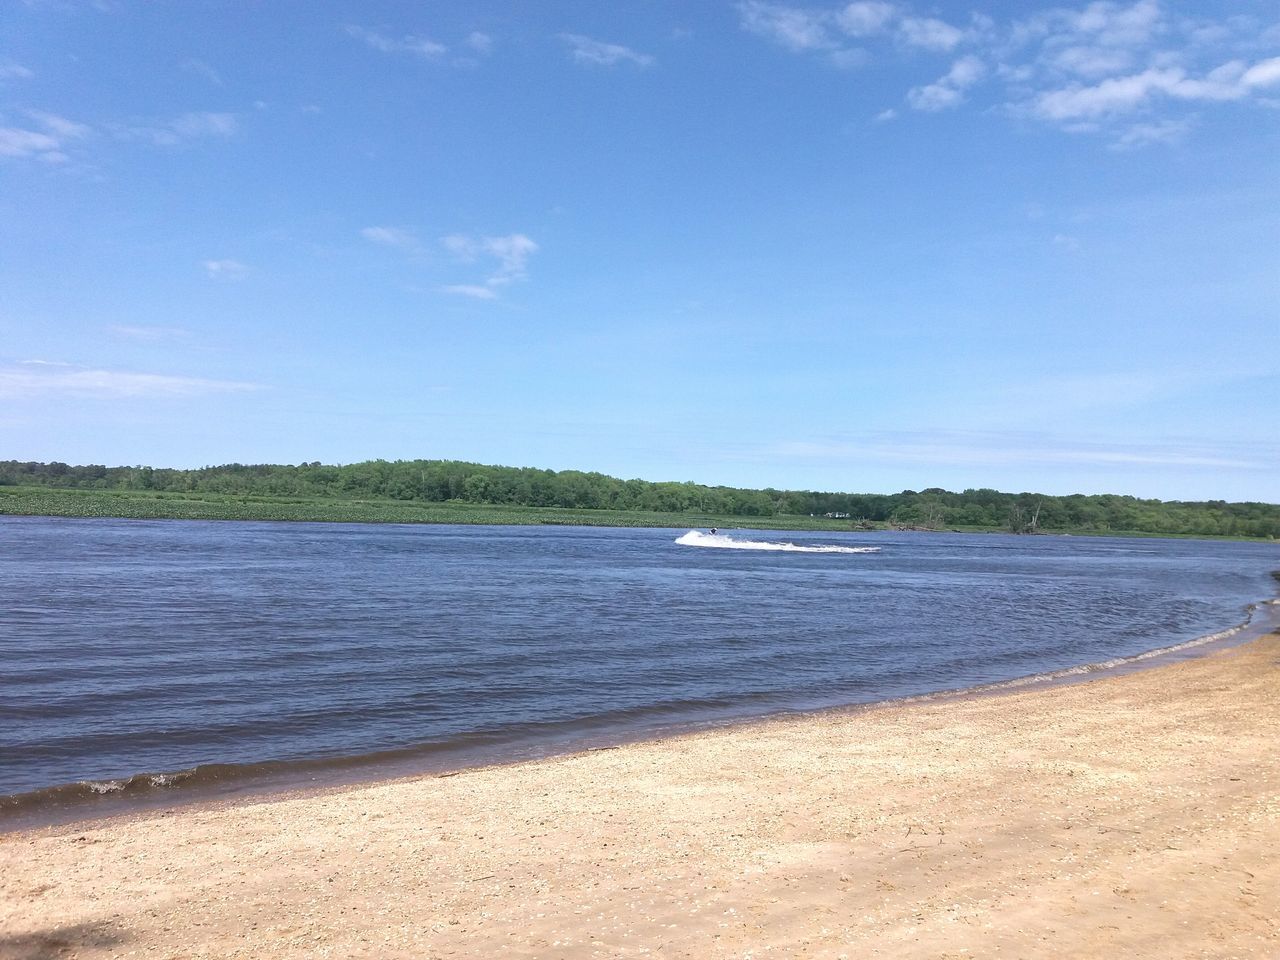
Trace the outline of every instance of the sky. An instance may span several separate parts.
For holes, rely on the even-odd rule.
[[[513,2],[0,0],[0,459],[165,466],[434,458],[751,487],[881,493],[933,487],[1280,502],[1280,9],[1272,2],[771,3],[760,0]]]

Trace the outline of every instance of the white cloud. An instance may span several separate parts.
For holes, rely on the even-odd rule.
[[[539,249],[535,242],[523,234],[513,234],[503,237],[484,237],[484,250],[499,260],[499,271],[490,279],[489,284],[504,284],[526,277],[526,267],[529,257]]]
[[[755,0],[747,0],[738,4],[741,26],[748,31],[769,39],[793,51],[818,50],[830,49],[835,45],[830,36],[828,28],[828,13]]]
[[[475,31],[469,34],[465,42],[468,47],[475,52],[482,55],[487,55],[491,53],[493,46],[493,40],[491,36],[482,32]]]
[[[985,67],[981,60],[974,56],[966,56],[955,61],[951,69],[941,82],[963,89],[975,84],[985,74]]]
[[[1145,45],[1167,28],[1156,0],[1139,0],[1129,6],[1111,2],[1094,2],[1080,9],[1056,8],[1040,11],[1011,25],[1008,38],[1013,46],[1039,42],[1050,48],[1078,45],[1138,48]]]
[[[818,56],[838,67],[861,66],[870,61],[876,48],[921,62],[920,53],[953,54],[963,45],[976,55],[955,61],[950,72],[929,84],[926,74],[906,91],[907,104],[930,113],[958,107],[971,97],[978,81],[989,75],[1001,84],[1004,115],[1036,118],[1057,125],[1063,132],[1100,134],[1110,138],[1113,149],[1129,149],[1151,143],[1175,143],[1196,126],[1185,114],[1189,105],[1252,101],[1261,106],[1280,107],[1280,57],[1274,56],[1280,30],[1251,15],[1226,15],[1217,20],[1167,12],[1158,0],[1095,0],[1076,6],[1056,6],[1001,24],[979,12],[959,24],[911,10],[906,0],[859,0],[834,5],[741,0],[737,4],[741,27],[800,55]],[[864,41],[856,49],[844,46],[852,36]],[[1132,122],[1135,113],[1141,113],[1142,124]]]
[[[902,40],[908,45],[939,52],[947,52],[953,49],[965,39],[965,32],[936,18],[923,18],[909,17],[902,20],[899,25],[899,33]]]
[[[40,111],[28,111],[28,116],[35,120],[48,131],[61,138],[66,139],[81,138],[86,136],[91,132],[91,128],[84,124],[79,123],[58,115]]]
[[[964,99],[964,91],[979,81],[985,73],[985,65],[975,56],[966,56],[955,61],[948,73],[932,84],[911,89],[906,97],[913,108],[924,111],[937,111],[959,105]]]
[[[1013,432],[975,432],[931,431],[875,434],[843,439],[803,440],[780,444],[773,452],[775,456],[853,462],[863,465],[879,462],[917,463],[935,465],[1001,465],[1028,464],[1090,466],[1110,466],[1123,465],[1159,468],[1175,466],[1215,469],[1264,469],[1265,462],[1245,456],[1228,447],[1215,447],[1196,442],[1157,444],[1087,442],[1048,435]]]
[[[897,115],[897,111],[892,108],[888,108],[876,115],[875,120],[878,122],[885,122],[894,119]]]
[[[110,332],[116,336],[131,340],[150,342],[181,338],[190,336],[190,331],[182,328],[154,325],[126,325],[116,324],[109,327]]]
[[[863,67],[871,60],[870,55],[864,50],[856,48],[845,48],[832,51],[826,56],[830,63],[838,69],[847,70]]]
[[[34,72],[28,68],[12,61],[0,61],[0,80],[17,79],[30,79],[34,77]]]
[[[245,382],[96,369],[81,368],[66,364],[43,362],[29,362],[0,368],[0,397],[16,399],[31,399],[56,395],[110,399],[138,398],[189,397],[213,394],[249,392],[262,389],[259,385]]]
[[[409,53],[428,59],[435,59],[444,55],[448,48],[444,45],[429,39],[411,35],[400,37],[392,37],[375,30],[369,30],[356,25],[347,25],[344,29],[349,36],[362,41],[370,48],[385,53]]]
[[[49,163],[63,163],[69,158],[65,152],[69,141],[87,137],[91,131],[89,127],[58,115],[39,111],[28,111],[27,115],[40,129],[35,130],[16,127],[0,127],[0,156],[24,159],[34,159]]]
[[[234,114],[205,112],[203,113],[186,113],[172,121],[170,125],[174,132],[183,138],[192,139],[204,137],[230,137],[238,131],[238,122]]]
[[[859,37],[870,36],[882,32],[898,12],[893,4],[879,0],[863,0],[850,3],[837,13],[835,19],[839,27],[850,36]]]
[[[475,259],[481,248],[480,242],[474,238],[463,234],[451,234],[441,238],[440,242],[449,252],[459,259],[466,261],[471,261]]]
[[[1280,56],[1259,62],[1244,72],[1240,79],[1241,84],[1247,87],[1268,87],[1280,83]]]
[[[1118,150],[1130,150],[1154,144],[1174,144],[1183,140],[1195,124],[1191,118],[1175,120],[1165,120],[1149,123],[1142,123],[1131,126],[1120,134],[1112,144],[1112,148]]]
[[[47,162],[60,162],[66,159],[66,155],[61,151],[61,142],[50,134],[13,127],[0,127],[0,156],[19,158],[30,158],[41,159]]]
[[[441,244],[460,261],[470,263],[484,257],[496,259],[496,265],[482,285],[457,285],[443,288],[450,292],[486,299],[495,299],[497,289],[527,278],[527,266],[530,258],[540,247],[526,235],[517,233],[503,236],[491,236],[475,237],[463,234],[453,234],[441,238]]]
[[[190,112],[157,124],[112,124],[107,127],[118,137],[125,140],[143,140],[157,146],[168,147],[178,146],[200,139],[230,138],[239,132],[239,122],[235,114],[218,112]]]
[[[1181,67],[1151,68],[1137,74],[1108,78],[1093,86],[1076,84],[1039,94],[1032,103],[1033,112],[1047,119],[1060,121],[1099,117],[1129,112],[1145,105],[1157,95],[1188,101],[1227,101],[1244,99],[1255,89],[1280,82],[1280,57],[1246,67],[1241,61],[1231,61],[1210,71],[1202,78],[1190,77]]]
[[[1134,56],[1130,51],[1122,49],[1091,46],[1070,46],[1058,51],[1051,56],[1050,62],[1063,72],[1076,74],[1088,78],[1103,76],[1127,69],[1133,64]]]
[[[467,296],[476,299],[491,300],[497,299],[498,294],[492,287],[477,285],[448,285],[440,288],[444,292],[457,295]]]
[[[1162,16],[1157,0],[1140,0],[1130,6],[1109,2],[1093,2],[1072,17],[1071,25],[1076,31],[1094,35],[1100,43],[1113,46],[1131,46],[1147,44],[1159,27]]]
[[[563,33],[559,38],[570,46],[570,54],[575,62],[594,65],[611,66],[624,62],[630,62],[642,67],[647,67],[655,61],[651,55],[639,53],[623,45],[602,42],[579,34]]]
[[[914,109],[929,112],[934,112],[957,106],[964,101],[963,93],[958,89],[938,83],[913,88],[908,91],[907,98],[908,102]]]
[[[203,260],[201,264],[205,270],[207,275],[210,279],[223,280],[240,280],[249,274],[248,266],[239,261],[232,259],[222,259],[214,260]]]
[[[371,242],[400,249],[412,253],[416,253],[422,250],[421,241],[410,231],[399,227],[379,226],[364,227],[360,232],[361,236]]]
[[[222,76],[210,64],[198,59],[192,58],[185,60],[182,64],[182,69],[188,72],[202,77],[212,84],[218,86],[223,86]]]

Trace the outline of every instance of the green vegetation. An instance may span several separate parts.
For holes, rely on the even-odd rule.
[[[634,526],[749,526],[791,529],[931,529],[1002,530],[1023,533],[1109,533],[1130,535],[1274,538],[1280,536],[1280,506],[1260,503],[1166,502],[1111,495],[1061,497],[980,489],[954,493],[935,488],[887,495],[744,489],[618,479],[595,473],[489,466],[462,462],[418,460],[341,465],[228,465],[190,470],[0,461],[0,513],[50,516],[431,523],[487,523]]]

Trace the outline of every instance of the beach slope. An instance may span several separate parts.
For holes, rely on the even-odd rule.
[[[537,762],[233,806],[192,808],[0,836],[0,957],[746,957],[1275,958],[1280,951],[1280,638],[1274,635],[1221,654],[1086,683],[784,719]]]

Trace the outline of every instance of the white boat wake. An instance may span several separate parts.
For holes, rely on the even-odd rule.
[[[711,534],[696,530],[692,530],[675,539],[675,543],[686,546],[728,549],[813,553],[861,554],[879,552],[880,547],[852,547],[829,545],[799,545],[787,542],[777,542],[738,540],[723,534]]]

